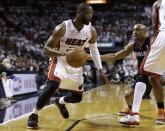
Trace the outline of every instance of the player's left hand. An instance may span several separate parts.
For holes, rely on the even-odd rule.
[[[102,69],[97,70],[99,71],[100,78],[104,83],[105,84],[110,84],[109,80],[105,73],[104,73]]]

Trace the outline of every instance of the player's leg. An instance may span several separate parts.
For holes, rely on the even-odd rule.
[[[81,69],[74,74],[70,74],[69,77],[70,78],[75,81],[78,85],[76,86],[75,90],[71,91],[71,93],[67,95],[63,98],[64,100],[64,102],[69,103],[78,103],[82,101],[82,99],[84,88],[84,83],[83,85],[84,80],[83,73],[82,69]]]
[[[54,76],[55,76],[61,79],[60,85],[59,88],[61,85],[62,83],[63,85],[64,78],[68,77],[67,76],[66,67],[69,65],[61,59],[59,57],[57,66],[54,72]],[[59,110],[63,118],[65,119],[69,118],[69,113],[64,103],[58,103],[60,102],[56,103],[57,101],[58,100],[52,99],[52,103],[55,103]],[[61,93],[63,97],[64,93],[63,95],[62,92],[59,92],[60,97],[61,95]],[[67,88],[67,83],[65,85]],[[56,98],[58,98],[57,96]]]
[[[28,121],[27,128],[38,128],[38,115],[40,111],[45,105],[46,104],[49,102],[51,96],[53,96],[55,92],[59,85],[59,82],[55,81],[49,81],[48,79],[46,86],[39,96],[38,100],[36,104],[36,106],[33,110],[31,115],[29,117]]]
[[[68,90],[69,93],[68,93],[64,96],[56,98],[57,101],[58,99],[58,103],[62,104],[73,103],[78,103],[82,101],[82,99],[83,91],[70,91]],[[81,85],[80,87],[82,87]]]
[[[150,77],[150,82],[153,87],[155,99],[156,99],[158,111],[158,116],[156,120],[156,124],[165,124],[165,118],[164,114],[165,116],[164,105],[164,101],[163,88],[161,87],[160,80],[158,77]]]
[[[165,41],[165,36],[164,32],[159,32],[159,33],[156,39],[152,45],[149,53],[144,59],[141,65],[141,73],[145,74],[146,75],[151,76],[150,82],[151,82],[154,92],[157,102],[158,109],[161,109],[159,110],[158,111],[158,119],[156,121],[157,124],[165,124],[164,120],[165,118],[163,114],[164,114],[164,109],[163,94],[163,90],[160,84],[160,80],[159,80],[165,70],[165,63],[164,59],[165,53],[165,44],[163,44]]]
[[[56,68],[60,73],[59,66],[57,66],[57,62],[56,60],[52,60],[51,63],[48,74],[48,80],[44,89],[39,96],[38,100],[35,107],[32,112],[32,113],[29,117],[27,125],[27,128],[38,128],[38,115],[40,111],[50,99],[51,96],[53,96],[56,90],[59,86],[60,80],[61,80],[59,76],[55,77],[54,72]],[[59,62],[58,64],[60,64]]]
[[[133,100],[134,94],[135,85],[136,85],[138,78],[139,75],[137,73],[134,77],[134,79],[131,83],[131,89],[125,94],[125,98],[126,106],[123,107],[125,108],[121,109],[123,110],[119,112],[118,115],[122,116],[126,116],[126,115],[130,114],[130,113],[132,109]]]
[[[65,118],[69,118],[69,113],[65,105],[65,104],[72,103],[78,103],[82,101],[83,91],[73,91],[66,89],[59,89],[62,93],[62,91],[66,91],[69,93],[67,93],[63,96],[57,97],[53,99],[52,98],[52,103],[53,103],[58,107],[60,112],[63,117],[63,118],[67,119]],[[78,87],[81,88],[82,88],[82,86]]]
[[[118,113],[119,116],[124,116],[130,114],[130,112],[132,108],[133,99],[134,93],[134,89],[131,88],[125,95],[125,97],[124,95],[126,105],[124,105],[124,108],[119,112]]]
[[[57,97],[54,101],[55,105],[56,104],[60,111],[63,116],[62,111],[62,105],[64,105],[68,103],[77,103],[81,101],[82,99],[82,95],[84,90],[82,84],[83,86],[83,77],[82,68],[80,68],[75,71],[75,68],[73,68],[69,66],[66,65],[65,69],[67,70],[67,77],[62,80],[59,88],[61,90],[66,90],[70,92],[71,93],[66,94],[66,95],[61,97]]]
[[[78,103],[82,101],[83,91],[72,91],[68,90],[66,91],[70,92],[65,95],[60,97],[55,97],[57,98],[52,99],[52,103],[53,103],[58,107],[60,112],[64,119],[65,118],[69,118],[69,113],[65,105],[65,104],[72,103]],[[82,86],[79,87],[82,88]],[[62,88],[61,90],[63,90]]]
[[[152,87],[148,79],[148,78],[147,76],[146,83],[146,90],[143,96],[143,99],[151,99],[150,93],[151,94]]]
[[[139,115],[140,106],[142,99],[144,93],[146,89],[146,85],[144,79],[142,75],[139,75],[138,78],[137,82],[135,86],[134,95],[132,109],[131,113],[127,116],[124,117],[119,120],[120,123],[128,125],[138,125],[140,124],[140,120]]]

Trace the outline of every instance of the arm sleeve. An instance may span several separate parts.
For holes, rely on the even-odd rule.
[[[100,54],[97,47],[97,43],[93,44],[89,44],[90,53],[94,63],[98,70],[101,69],[102,69],[102,64],[100,56]]]

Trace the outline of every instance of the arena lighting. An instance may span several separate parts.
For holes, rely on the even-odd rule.
[[[106,4],[107,2],[107,0],[87,0],[86,2],[89,4]]]

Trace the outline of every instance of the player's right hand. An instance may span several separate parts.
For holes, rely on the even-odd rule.
[[[100,77],[100,78],[103,82],[105,84],[110,84],[110,82],[108,78],[102,69],[100,69],[98,70]]]

